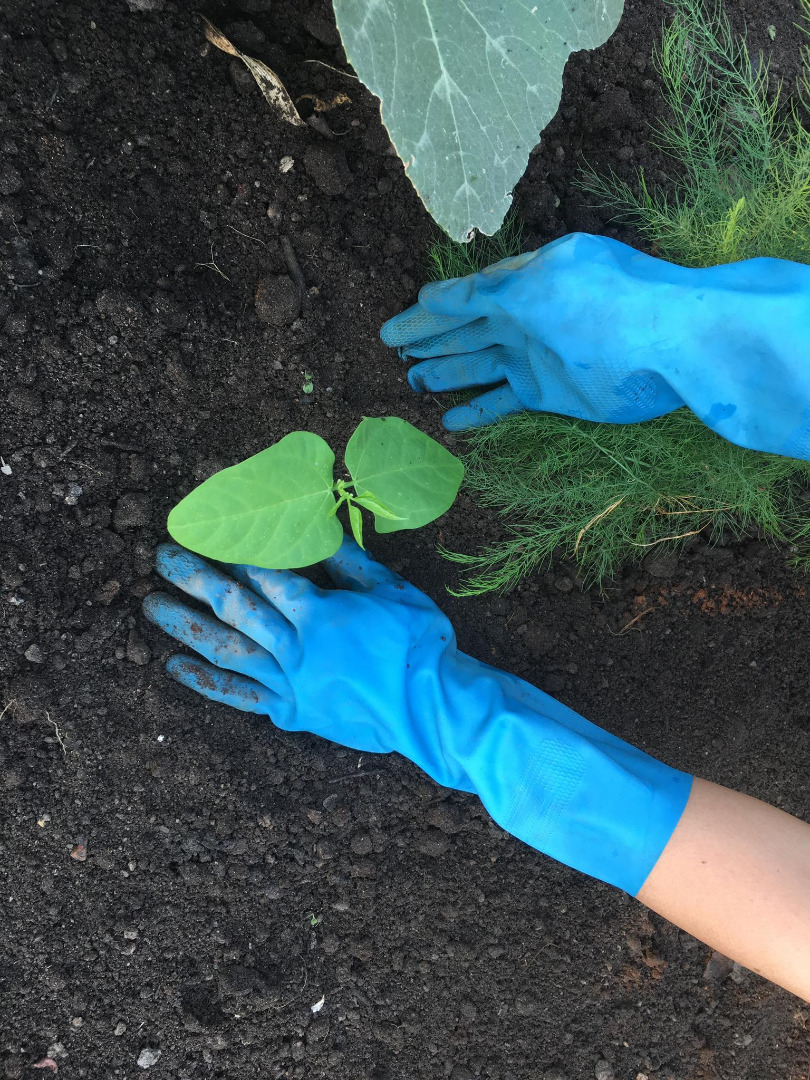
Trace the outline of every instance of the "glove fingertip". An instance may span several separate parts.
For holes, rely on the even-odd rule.
[[[156,550],[155,566],[157,573],[166,580],[174,582],[185,580],[202,571],[210,570],[210,566],[198,555],[178,544],[170,541],[161,543]]]
[[[424,392],[426,388],[424,382],[422,369],[423,365],[419,364],[411,368],[407,373],[407,380],[411,389],[418,393]]]
[[[159,591],[155,591],[147,595],[142,602],[142,611],[145,617],[152,623],[156,625],[160,625],[160,617],[163,606],[168,595]]]
[[[156,550],[156,561],[162,561],[186,550],[174,541],[164,541],[159,544]]]
[[[207,696],[223,694],[224,688],[218,684],[226,682],[229,674],[219,671],[203,661],[181,654],[174,654],[166,661],[165,670],[172,679],[198,692]]]
[[[191,676],[190,664],[192,663],[189,658],[179,654],[174,654],[166,660],[165,668],[168,674],[173,678],[180,681]]]
[[[467,430],[476,426],[476,418],[471,409],[467,406],[459,406],[448,410],[443,414],[442,419],[443,425],[447,431],[456,432]]]
[[[207,697],[227,703],[232,703],[229,699],[233,697],[233,683],[236,677],[230,672],[219,670],[206,662],[183,654],[174,654],[166,661],[165,670],[170,677],[179,683]]]
[[[172,679],[212,701],[230,706],[242,711],[271,717],[278,725],[277,715],[283,716],[285,712],[280,695],[258,682],[233,672],[220,670],[203,661],[177,653],[166,662],[166,671]]]
[[[411,307],[386,321],[381,328],[380,335],[382,342],[388,347],[400,348],[409,343],[411,335],[407,332],[409,323],[412,319],[415,308]]]

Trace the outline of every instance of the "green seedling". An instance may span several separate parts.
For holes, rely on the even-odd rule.
[[[343,539],[343,530],[336,513],[345,503],[351,530],[358,543],[363,547],[363,508],[373,515],[378,534],[418,528],[436,519],[452,505],[464,474],[464,466],[443,446],[401,418],[364,418],[351,437],[345,450],[345,464],[351,479],[334,479],[335,454],[326,442],[313,432],[295,431],[267,449],[207,479],[175,506],[168,517],[168,531],[178,543],[211,559],[277,569],[301,568],[335,555]]]

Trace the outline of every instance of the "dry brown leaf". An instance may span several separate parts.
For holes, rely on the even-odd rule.
[[[280,79],[266,64],[243,53],[234,46],[225,35],[206,19],[202,16],[205,27],[205,35],[208,41],[222,51],[243,61],[253,76],[269,105],[277,111],[285,121],[295,126],[302,126],[303,122],[293,102]]]
[[[315,112],[319,113],[326,112],[340,105],[351,103],[350,97],[346,94],[342,92],[338,92],[329,100],[324,100],[313,94],[305,94],[300,96],[297,100],[312,100]]]

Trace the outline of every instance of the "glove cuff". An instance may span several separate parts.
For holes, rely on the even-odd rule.
[[[452,680],[461,695],[454,708],[453,736],[443,741],[496,823],[524,842],[563,863],[636,896],[668,842],[688,801],[693,777],[660,762],[596,726],[531,685],[462,656],[458,659],[470,663],[469,677]]]

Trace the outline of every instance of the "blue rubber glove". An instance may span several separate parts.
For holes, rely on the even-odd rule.
[[[147,617],[206,659],[173,656],[166,665],[174,678],[211,699],[270,717],[280,729],[307,731],[363,752],[399,751],[444,786],[478,794],[494,821],[529,845],[581,871],[637,894],[669,839],[688,799],[692,778],[661,763],[592,724],[531,685],[459,652],[451,623],[427,596],[375,561],[348,538],[337,554],[323,564],[337,588],[324,591],[293,572],[234,565],[227,574],[173,543],[160,547],[156,566],[162,577],[214,611],[211,616],[166,594],[153,593],[143,602]]]
[[[810,459],[810,266],[766,257],[703,269],[685,268],[648,256],[609,238],[573,233],[534,252],[501,261],[470,277],[425,285],[415,306],[388,321],[381,330],[384,343],[397,347],[404,358],[423,359],[409,370],[409,382],[415,390],[446,391],[500,383],[468,404],[445,412],[444,424],[450,431],[480,426],[524,409],[552,412],[595,421],[622,423],[646,421],[687,404],[712,430],[745,447]]]

